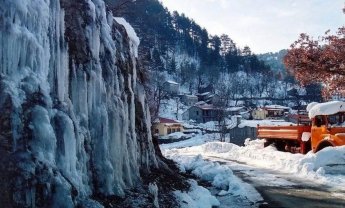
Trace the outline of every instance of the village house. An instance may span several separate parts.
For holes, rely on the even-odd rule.
[[[203,102],[198,102],[197,105],[195,105],[191,107],[185,112],[183,114],[183,119],[188,120],[193,120],[197,122],[198,123],[205,123],[211,121],[216,121],[222,113],[221,112],[222,110],[218,108],[217,108],[210,104],[206,104]]]
[[[155,135],[164,136],[176,132],[181,132],[183,131],[183,127],[182,124],[174,120],[160,117],[154,121],[153,129]]]
[[[251,113],[253,119],[256,120],[262,120],[266,119],[267,113],[268,112],[264,109],[260,108],[256,109],[254,109]]]
[[[181,98],[181,102],[188,106],[191,106],[198,102],[198,97],[194,95],[182,95]]]
[[[179,92],[179,83],[172,81],[166,81],[165,83],[164,81],[163,87],[164,91],[165,91],[170,94],[173,95],[177,95]]]
[[[288,114],[291,109],[291,108],[279,105],[266,105],[263,109],[267,111],[266,118],[271,119],[279,118],[283,118],[286,114]]]
[[[255,120],[274,119],[281,119],[285,117],[289,112],[291,109],[288,107],[283,106],[279,105],[266,105],[265,107],[261,108],[254,109],[251,113],[253,119]]]

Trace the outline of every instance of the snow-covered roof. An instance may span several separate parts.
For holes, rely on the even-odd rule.
[[[197,98],[197,96],[195,95],[189,95],[187,94],[183,96],[185,96],[191,98]]]
[[[198,95],[202,96],[205,96],[210,94],[212,92],[205,92]]]
[[[195,105],[197,106],[206,105],[206,102],[202,101],[200,101],[194,104]]]
[[[313,118],[318,115],[330,115],[335,114],[339,112],[345,112],[345,102],[341,101],[330,101],[330,102],[314,104],[309,110],[309,118]]]
[[[211,104],[207,104],[203,105],[197,105],[195,106],[201,109],[206,110],[215,109],[213,105]]]
[[[167,80],[169,81],[165,81],[168,82],[170,84],[178,85],[178,83],[170,80]]]
[[[315,105],[319,103],[317,102],[312,102],[308,104],[306,108],[306,111],[309,112],[311,108],[315,106]]]
[[[167,123],[174,124],[178,124],[180,123],[176,121],[171,119],[159,117],[160,118],[158,118],[160,123]]]
[[[284,110],[291,109],[289,107],[278,105],[267,105],[263,108],[273,110],[275,109],[280,110]]]
[[[225,110],[229,111],[238,111],[244,109],[244,106],[236,106],[234,107],[230,107]]]

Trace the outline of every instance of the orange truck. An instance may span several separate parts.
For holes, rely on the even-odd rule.
[[[316,152],[326,147],[332,146],[332,147],[345,145],[345,102],[339,101],[331,101],[333,102],[321,103],[312,103],[308,105],[307,110],[309,113],[309,117],[311,120],[311,124],[309,123],[287,126],[257,126],[257,137],[261,139],[265,139],[266,141],[264,145],[267,146],[274,143],[278,150],[296,153],[301,153],[305,154],[311,150]]]

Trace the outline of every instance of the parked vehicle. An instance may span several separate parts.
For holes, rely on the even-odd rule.
[[[334,101],[330,102],[317,104],[315,103],[310,104],[307,108],[311,124],[302,124],[287,126],[257,126],[257,138],[266,139],[265,146],[275,143],[278,150],[287,151],[294,153],[302,153],[304,154],[310,151],[316,152],[331,145],[332,147],[345,145],[345,102],[339,101]]]

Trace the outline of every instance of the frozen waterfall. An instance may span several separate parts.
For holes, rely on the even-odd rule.
[[[148,109],[145,102],[143,87],[137,80],[136,71],[136,59],[138,43],[128,37],[134,35],[132,31],[115,21],[111,13],[107,13],[104,2],[100,0],[2,0],[0,7],[0,127],[0,153],[4,178],[0,190],[0,200],[19,206],[41,206],[72,207],[81,203],[93,194],[116,195],[124,195],[124,190],[131,187],[140,180],[139,171],[157,165],[155,154],[151,138]],[[4,190],[12,190],[2,194]]]

